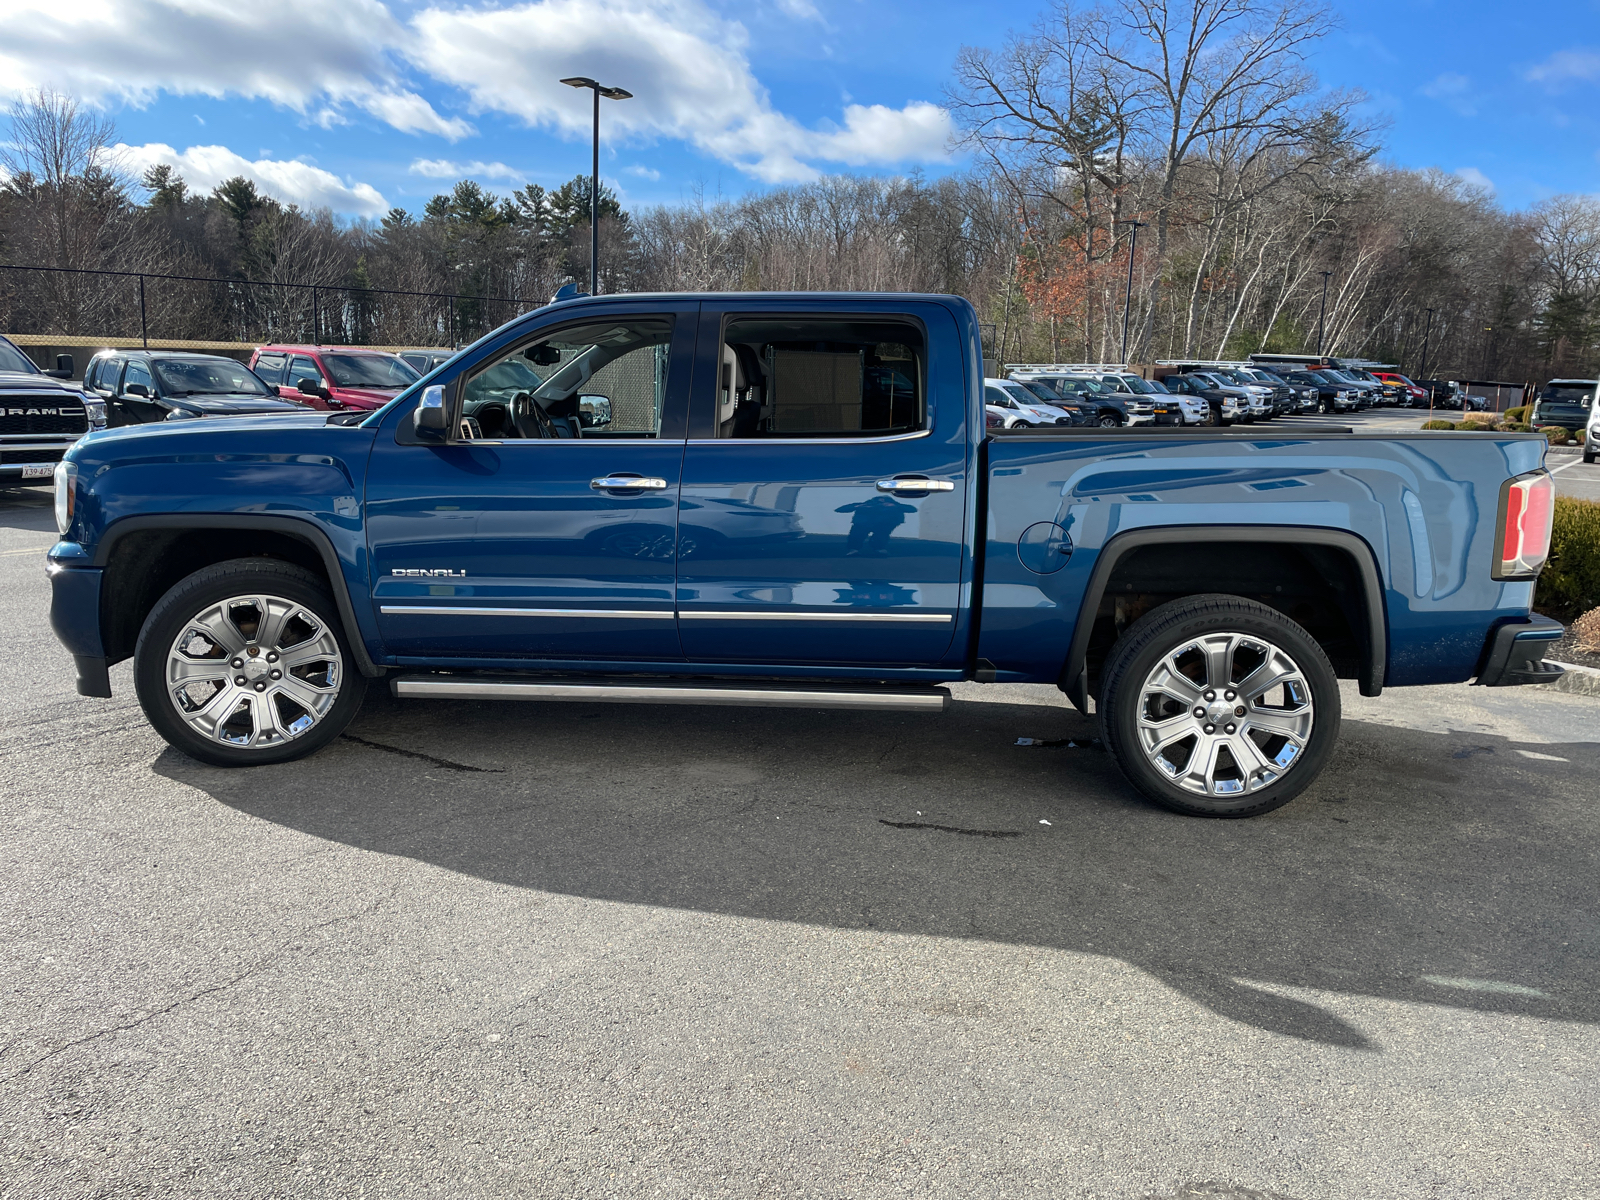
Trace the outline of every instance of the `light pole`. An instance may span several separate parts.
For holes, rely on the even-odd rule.
[[[1324,353],[1324,338],[1326,299],[1329,279],[1333,271],[1324,269],[1321,273],[1323,280],[1321,307],[1319,313],[1319,328],[1317,350],[1319,357]]]
[[[1120,223],[1131,225],[1131,235],[1122,337],[1120,362],[1123,366],[1127,364],[1129,325],[1131,310],[1131,289],[1133,280],[1135,255],[1137,242],[1137,229],[1146,227],[1147,223],[1131,219]]]
[[[593,90],[593,152],[591,186],[591,295],[598,295],[598,211],[599,185],[598,181],[600,102],[601,97],[616,100],[632,99],[632,93],[620,88],[602,86],[597,80],[585,77],[569,77],[559,81],[564,84],[577,88],[587,88]]]

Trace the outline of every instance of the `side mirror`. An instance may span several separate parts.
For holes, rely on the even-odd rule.
[[[54,369],[44,372],[48,376],[70,380],[75,373],[73,356],[64,354],[56,356],[56,365]]]
[[[124,390],[126,395],[147,398],[150,396],[150,390],[146,385],[139,383],[128,384]]]
[[[581,428],[598,428],[608,426],[612,420],[611,400],[607,397],[598,395],[579,395],[579,419]]]
[[[443,435],[448,427],[448,420],[443,387],[438,385],[425,388],[414,414],[414,427],[420,433],[426,432],[430,434]]]
[[[297,382],[297,390],[302,394],[324,398],[328,395],[327,391],[318,380],[303,378]]]

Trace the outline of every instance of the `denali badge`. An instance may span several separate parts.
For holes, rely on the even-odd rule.
[[[391,577],[402,578],[465,578],[467,574],[464,570],[442,569],[403,568],[401,569],[392,569],[389,573]]]

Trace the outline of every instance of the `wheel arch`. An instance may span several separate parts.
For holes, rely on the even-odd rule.
[[[381,678],[385,672],[369,657],[338,556],[327,534],[307,519],[265,514],[164,514],[127,517],[109,526],[96,547],[94,565],[104,570],[100,596],[100,624],[107,662],[116,662],[131,655],[143,622],[160,597],[174,584],[201,568],[236,558],[267,557],[295,563],[324,578],[332,593],[359,671],[369,678]]]
[[[1372,549],[1361,537],[1346,531],[1312,527],[1260,526],[1200,526],[1128,530],[1113,537],[1099,553],[1082,598],[1068,654],[1057,684],[1079,710],[1087,714],[1092,682],[1091,640],[1102,623],[1102,607],[1109,597],[1115,574],[1141,551],[1161,547],[1208,547],[1236,543],[1263,550],[1317,548],[1336,557],[1351,572],[1352,596],[1344,614],[1359,648],[1359,661],[1354,672],[1363,696],[1378,696],[1382,692],[1387,660],[1387,613],[1381,576]],[[1220,592],[1261,599],[1230,586],[1216,586],[1217,575],[1201,575],[1177,594],[1164,594],[1167,600],[1195,594]]]

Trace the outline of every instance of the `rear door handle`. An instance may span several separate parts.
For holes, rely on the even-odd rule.
[[[952,492],[955,486],[952,482],[944,480],[935,480],[923,477],[909,478],[880,479],[876,484],[877,490],[884,492]]]
[[[631,473],[616,473],[592,479],[590,486],[596,490],[665,490],[669,485],[665,479],[657,477],[648,477]]]

